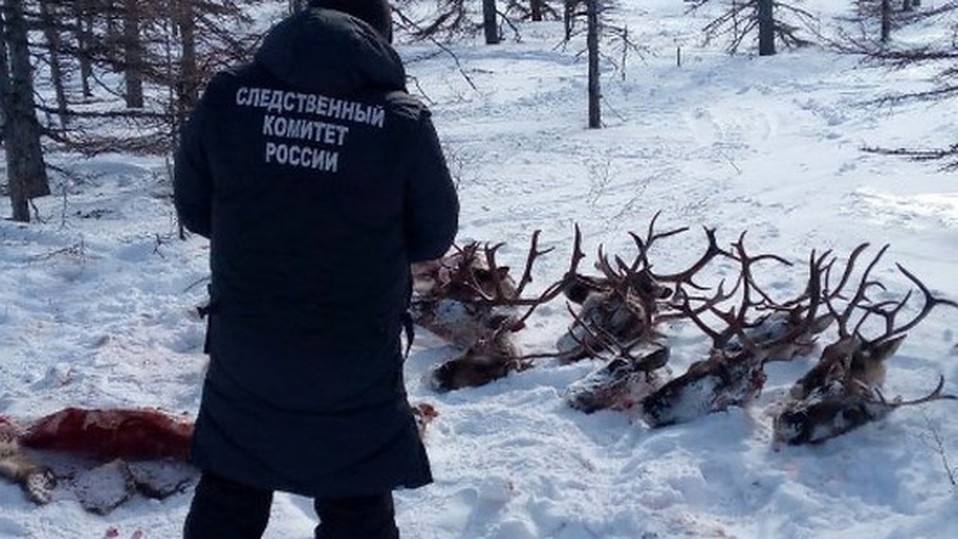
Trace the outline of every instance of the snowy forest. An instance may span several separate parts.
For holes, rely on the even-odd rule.
[[[429,109],[460,204],[458,235],[445,257],[411,264],[412,293],[401,369],[412,415],[432,466],[433,485],[395,493],[396,522],[404,537],[424,539],[952,538],[958,534],[958,403],[958,0],[392,0],[393,46],[403,62],[408,106]],[[0,538],[180,538],[200,472],[190,463],[191,442],[210,364],[211,242],[179,218],[173,192],[191,117],[217,74],[251,65],[272,27],[312,9],[306,0],[0,0],[0,168],[0,534]],[[234,97],[251,114],[287,113],[307,103],[339,138],[360,137],[358,123],[384,125],[377,111],[320,96],[243,88]],[[277,492],[265,538],[313,537],[317,519],[311,498]],[[304,151],[329,171],[347,167],[346,160]],[[302,138],[281,118],[261,134]],[[370,252],[350,259],[357,272],[383,258]],[[295,160],[278,152],[299,146],[267,145],[267,159]],[[342,305],[342,320],[361,311]]]

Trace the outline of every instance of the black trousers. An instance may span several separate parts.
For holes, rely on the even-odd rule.
[[[260,539],[267,528],[274,492],[244,485],[204,472],[197,487],[184,528],[184,539]],[[365,497],[334,499],[316,499],[314,505],[321,524],[316,529],[316,539],[399,539],[399,533],[394,520],[394,508],[392,492],[381,495]]]

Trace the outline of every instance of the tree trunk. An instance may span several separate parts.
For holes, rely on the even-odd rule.
[[[910,12],[913,11],[914,6],[912,0],[903,0],[902,7],[902,11],[906,12]]]
[[[68,122],[68,104],[64,84],[64,78],[61,60],[62,41],[59,30],[56,26],[57,22],[52,13],[48,0],[41,0],[39,4],[44,36],[49,46],[49,62],[51,82],[54,88],[60,122],[61,126],[66,126]]]
[[[125,95],[127,108],[140,108],[144,107],[143,84],[143,54],[140,36],[140,8],[138,0],[123,0],[123,31],[125,79],[126,89]]]
[[[531,16],[532,21],[538,22],[543,20],[543,8],[542,4],[543,0],[531,0],[530,8]]]
[[[892,27],[892,15],[891,0],[881,0],[881,35],[880,39],[882,43],[886,43],[890,40]]]
[[[577,0],[564,0],[563,9],[563,19],[565,36],[565,40],[569,41],[571,38],[573,23],[574,10],[577,4]]]
[[[776,54],[775,43],[774,0],[758,0],[759,45],[759,52],[760,56],[770,56]]]
[[[77,59],[79,63],[83,98],[92,98],[93,94],[90,83],[93,73],[91,54],[93,27],[93,16],[91,0],[79,0],[74,3],[74,11],[76,28],[74,32],[78,47]]]
[[[50,191],[40,140],[41,132],[35,109],[33,81],[26,20],[24,19],[23,0],[3,0],[3,37],[0,49],[0,86],[4,115],[3,136],[6,153],[8,188],[13,208],[13,220],[23,222],[30,222],[29,199],[49,195]]]
[[[199,79],[196,53],[194,0],[176,0],[176,8],[175,21],[179,31],[181,44],[179,73],[176,81],[177,93],[176,98],[177,126],[183,125],[188,115],[197,102]]]
[[[483,24],[485,36],[486,44],[491,45],[498,44],[500,41],[497,20],[498,18],[496,6],[496,0],[483,0],[483,12],[484,20]]]
[[[589,127],[593,129],[601,128],[601,90],[599,64],[600,60],[599,51],[599,0],[586,0],[587,16],[587,38],[588,60],[588,93]]]

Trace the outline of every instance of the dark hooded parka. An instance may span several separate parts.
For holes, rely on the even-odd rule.
[[[451,246],[457,227],[458,201],[427,109],[406,93],[404,67],[390,43],[365,22],[335,10],[309,9],[286,19],[270,32],[252,64],[214,77],[182,135],[175,171],[175,204],[185,227],[211,239],[212,278],[208,351],[211,357],[191,457],[201,469],[253,486],[322,498],[370,495],[402,487],[415,488],[431,482],[429,464],[406,399],[402,373],[401,330],[410,291],[409,263],[440,257]]]

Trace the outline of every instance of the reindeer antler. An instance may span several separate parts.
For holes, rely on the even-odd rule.
[[[707,266],[714,259],[719,256],[723,256],[732,257],[730,253],[719,247],[715,228],[703,227],[708,242],[708,246],[705,253],[691,266],[686,270],[674,273],[661,275],[652,272],[650,264],[648,272],[653,279],[661,283],[684,283],[693,288],[700,290],[707,289],[698,285],[693,280],[696,275]],[[689,229],[680,229],[677,231],[673,231],[672,235],[679,232],[683,232]]]
[[[824,296],[826,306],[838,321],[840,337],[845,338],[858,338],[870,345],[900,337],[915,327],[922,321],[938,306],[946,306],[958,308],[958,302],[934,295],[922,281],[900,264],[895,264],[900,272],[917,287],[924,297],[924,305],[918,314],[910,321],[900,326],[896,326],[897,319],[915,293],[912,289],[900,299],[874,303],[868,298],[868,291],[873,288],[886,290],[885,286],[877,281],[869,279],[871,274],[890,246],[885,245],[866,268],[861,277],[858,287],[841,312],[832,304],[834,299],[840,297],[845,286],[849,280],[856,260],[869,245],[866,243],[858,246],[852,253],[840,283],[834,290],[828,290]],[[861,333],[863,326],[870,316],[878,316],[884,320],[884,333],[872,339],[866,339]],[[850,331],[849,324],[852,315],[857,308],[866,312]]]
[[[573,333],[570,333],[571,338],[591,355],[598,358],[604,357],[606,351],[611,351],[615,357],[628,360],[641,370],[648,372],[664,367],[668,362],[670,354],[667,347],[661,347],[664,352],[643,358],[634,357],[633,351],[639,346],[648,343],[647,339],[640,337],[627,344],[620,343],[618,339],[604,328],[586,321],[567,303],[567,309],[572,316],[577,327],[582,328],[591,339],[582,339]],[[599,343],[601,347],[595,347],[592,343]]]
[[[929,402],[940,400],[958,400],[958,396],[947,394],[943,394],[943,390],[945,382],[944,376],[940,375],[938,384],[935,389],[931,393],[924,397],[909,401],[897,400],[889,403],[878,388],[874,388],[874,393],[877,394],[879,402],[896,408],[918,405]]]
[[[541,231],[537,229],[533,234],[528,256],[523,274],[518,285],[516,295],[520,297],[528,284],[533,281],[532,270],[536,259],[540,257],[548,254],[555,250],[555,248],[551,248],[539,251],[538,247],[538,243]]]
[[[555,299],[574,283],[580,263],[586,257],[581,248],[582,236],[580,227],[576,223],[572,253],[568,270],[561,279],[548,287],[537,297],[523,297],[526,288],[533,280],[532,274],[535,261],[540,257],[552,252],[554,248],[540,250],[538,246],[541,231],[535,231],[532,238],[522,278],[514,293],[507,293],[503,282],[507,272],[496,262],[496,256],[503,243],[484,247],[485,259],[490,271],[494,289],[492,294],[487,293],[475,281],[474,275],[468,285],[478,297],[477,303],[490,306],[528,307],[527,313],[516,319],[512,330],[521,329],[537,308]]]
[[[871,273],[888,250],[889,245],[883,246],[875,257],[866,268],[861,277],[855,293],[841,312],[834,306],[833,299],[841,298],[845,287],[849,281],[859,257],[871,244],[865,243],[858,246],[851,254],[840,282],[835,289],[831,288],[830,281],[831,265],[825,270],[825,280],[826,284],[823,299],[827,308],[837,321],[840,337],[846,339],[858,335],[867,315],[861,319],[853,330],[849,331],[848,327],[850,319],[855,310],[862,307],[862,303],[869,301],[868,290],[874,287],[884,290],[885,286],[876,281],[869,280]]]
[[[909,291],[899,302],[887,302],[867,307],[868,313],[883,317],[885,323],[885,332],[880,336],[867,342],[872,343],[879,342],[903,335],[915,327],[922,321],[938,306],[949,306],[958,309],[958,302],[935,296],[925,284],[899,263],[896,267],[912,282],[919,288],[925,299],[922,309],[911,321],[901,326],[895,327],[897,317],[913,295],[913,291]],[[885,306],[894,304],[892,308],[886,310]]]

